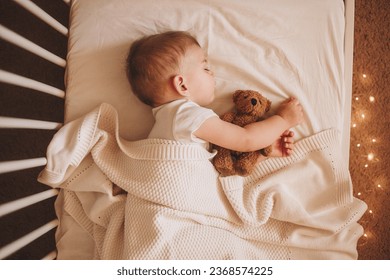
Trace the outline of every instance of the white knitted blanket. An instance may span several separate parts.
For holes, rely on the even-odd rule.
[[[213,155],[198,145],[181,144],[173,141],[150,139],[132,142],[121,139],[118,134],[118,121],[116,111],[110,105],[102,104],[99,108],[80,119],[67,124],[55,135],[47,151],[48,166],[40,173],[39,181],[56,188],[61,188],[65,210],[93,239],[95,248],[94,255],[98,259],[357,259],[356,247],[358,238],[362,235],[362,228],[357,222],[366,209],[366,204],[352,196],[352,187],[347,167],[340,156],[337,130],[327,130],[297,142],[294,154],[286,158],[271,158],[259,164],[252,175],[244,178],[237,176],[220,178],[210,162]]]

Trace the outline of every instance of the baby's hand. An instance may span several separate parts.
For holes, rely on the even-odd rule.
[[[293,153],[294,145],[294,139],[293,141],[294,132],[289,130],[286,130],[272,145],[272,151],[270,155],[268,156],[273,157],[285,157],[290,155]]]
[[[292,97],[282,103],[279,107],[276,113],[276,114],[280,116],[285,120],[287,121],[290,127],[293,127],[299,124],[303,121],[303,110],[301,105],[297,99]]]

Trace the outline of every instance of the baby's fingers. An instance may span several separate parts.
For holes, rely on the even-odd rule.
[[[287,130],[283,132],[282,136],[287,137],[285,136],[289,137],[293,137],[294,136],[294,132],[290,130]]]
[[[283,143],[285,144],[289,144],[294,143],[294,141],[293,137],[283,137]]]
[[[293,148],[291,149],[286,149],[285,151],[288,156],[292,154],[293,154]]]
[[[292,142],[285,142],[283,145],[284,148],[287,149],[293,149],[294,145],[294,143]]]
[[[283,148],[283,154],[284,156],[288,156],[292,154],[293,153],[294,145],[293,143],[284,143]]]

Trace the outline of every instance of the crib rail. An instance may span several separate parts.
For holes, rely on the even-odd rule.
[[[54,201],[58,191],[36,182],[38,174],[46,163],[45,152],[47,146],[54,134],[63,124],[65,88],[64,81],[66,61],[69,7],[70,1],[62,0],[9,0],[0,2],[0,229],[0,259],[56,259],[54,233],[58,223],[54,209]]]

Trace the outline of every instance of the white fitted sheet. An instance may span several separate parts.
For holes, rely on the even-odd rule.
[[[233,108],[231,96],[236,89],[257,89],[273,102],[273,108],[287,97],[294,96],[301,100],[305,113],[305,123],[294,129],[297,140],[329,128],[335,128],[345,135],[342,145],[349,148],[349,118],[351,93],[345,90],[344,63],[344,31],[345,27],[344,4],[343,0],[276,0],[272,1],[258,0],[195,0],[142,0],[73,0],[71,6],[69,45],[67,61],[66,82],[65,123],[85,114],[103,102],[111,104],[118,110],[121,136],[132,141],[146,137],[153,124],[151,108],[141,103],[132,93],[125,74],[125,60],[131,42],[142,36],[170,30],[185,30],[195,36],[204,48],[216,77],[216,100],[209,106],[219,115]],[[89,238],[82,235],[76,224],[67,214],[62,213],[62,225],[57,232],[57,243],[61,253],[60,258],[92,258],[93,244],[84,241]],[[61,208],[60,198],[57,203],[57,211]]]
[[[243,1],[229,0],[222,1],[214,0],[165,0],[161,1],[147,0],[140,1],[132,0],[73,0],[71,11],[69,49],[67,60],[66,91],[66,122],[81,116],[103,102],[112,104],[119,112],[121,136],[131,140],[141,139],[147,135],[153,123],[153,119],[150,108],[138,101],[132,93],[125,74],[125,59],[131,42],[141,36],[169,30],[187,30],[196,37],[207,53],[217,81],[216,100],[210,107],[220,114],[232,109],[231,93],[237,89],[252,89],[260,91],[273,102],[274,106],[289,96],[295,96],[302,102],[305,112],[305,123],[296,129],[298,139],[331,127],[343,130],[343,106],[347,97],[344,88],[344,3],[340,0],[297,0],[293,1],[285,0],[268,1],[250,0]]]

